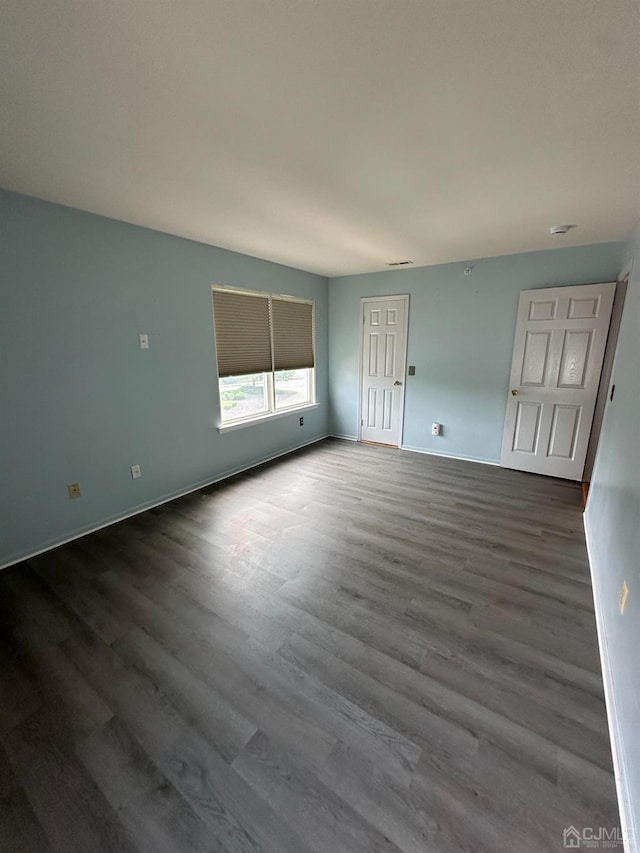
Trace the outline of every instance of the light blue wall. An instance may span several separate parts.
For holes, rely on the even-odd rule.
[[[333,434],[354,437],[357,433],[357,416],[360,303],[362,297],[408,293],[410,297],[408,351],[408,365],[416,365],[416,377],[407,377],[403,446],[479,460],[494,461],[499,460],[519,291],[540,287],[614,281],[621,268],[623,244],[611,243],[574,248],[559,249],[459,263],[335,278],[329,280],[329,327],[331,426]],[[443,434],[437,438],[430,435],[431,422],[443,423]],[[469,264],[474,268],[470,276],[462,273]]]
[[[325,278],[268,262],[14,194],[0,191],[0,565],[84,530],[327,433],[327,284]],[[306,412],[302,429],[297,414],[223,435],[217,432],[218,408],[210,286],[214,283],[296,295],[316,300],[318,409]],[[79,481],[83,497],[69,501],[66,485]],[[150,349],[142,352],[137,344],[139,332],[149,333]],[[130,465],[140,463],[144,477],[132,481]]]
[[[640,228],[634,244],[630,244],[628,254],[634,265],[625,303],[611,382],[615,387],[614,400],[607,403],[585,517],[589,546],[605,681],[608,688],[608,710],[614,733],[614,745],[623,779],[622,804],[635,840],[624,848],[629,851],[640,850],[640,737],[638,730],[640,719],[640,671],[638,663],[640,648]],[[618,597],[625,579],[630,590],[623,616],[619,612]]]

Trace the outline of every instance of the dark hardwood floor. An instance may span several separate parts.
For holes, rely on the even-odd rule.
[[[563,828],[619,825],[578,485],[483,465],[329,440],[288,457],[127,520],[0,573],[0,851],[134,851],[316,853],[561,851]]]

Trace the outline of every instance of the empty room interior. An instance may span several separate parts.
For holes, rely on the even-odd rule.
[[[0,840],[1,853],[215,853],[533,853],[579,849],[640,851],[640,20],[638,0],[164,0],[1,0],[0,7]]]

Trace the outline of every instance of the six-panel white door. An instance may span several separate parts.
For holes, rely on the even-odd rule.
[[[607,283],[523,291],[520,296],[500,465],[521,470],[580,481],[582,476],[600,378],[616,283]]]
[[[363,339],[361,363],[361,416],[360,439],[399,447],[402,440],[402,423],[403,417],[408,305],[408,296],[362,300],[363,312]]]

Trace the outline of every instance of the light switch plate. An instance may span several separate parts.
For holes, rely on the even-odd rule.
[[[131,466],[131,474],[133,479],[136,479],[141,477],[141,468],[139,464],[136,464]]]
[[[147,349],[149,348],[149,344],[148,335],[143,333],[142,333],[140,334],[139,335],[139,345],[141,349]]]

